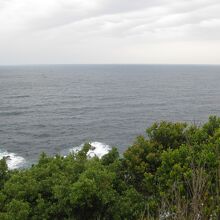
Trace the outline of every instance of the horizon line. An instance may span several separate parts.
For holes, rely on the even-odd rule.
[[[118,65],[149,65],[154,66],[158,65],[165,66],[171,65],[188,66],[219,66],[220,64],[210,63],[210,64],[190,63],[179,63],[175,64],[171,63],[157,63],[159,64],[151,63],[34,63],[32,64],[0,64],[1,67],[6,66],[53,66],[70,65],[79,65],[77,66],[84,65]]]

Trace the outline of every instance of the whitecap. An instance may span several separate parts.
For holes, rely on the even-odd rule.
[[[25,163],[25,159],[23,157],[19,156],[18,155],[14,153],[10,153],[6,151],[1,151],[0,149],[0,159],[6,158],[6,162],[8,166],[8,169],[13,170],[11,169],[16,169],[22,167]]]
[[[106,154],[111,150],[111,147],[108,145],[104,143],[98,142],[89,142],[90,146],[91,144],[91,149],[88,151],[87,156],[91,158],[92,157],[96,156],[100,158],[102,157]],[[77,152],[81,150],[83,148],[84,144],[80,144],[82,145],[75,147],[71,149],[70,148],[70,152]]]

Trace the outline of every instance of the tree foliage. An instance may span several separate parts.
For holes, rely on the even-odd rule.
[[[65,157],[61,156],[50,157],[42,153],[37,164],[27,169],[9,171],[5,159],[0,160],[0,219],[6,220],[45,219],[107,219],[128,219],[220,219],[220,118],[212,115],[206,123],[200,127],[192,124],[165,122],[155,123],[147,130],[146,137],[140,135],[121,157],[115,147],[107,154],[100,159],[98,157],[88,158],[87,154],[91,147],[88,143],[77,153],[73,153]]]

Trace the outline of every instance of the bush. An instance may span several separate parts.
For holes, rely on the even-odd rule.
[[[125,151],[123,156],[119,156],[117,149],[113,148],[109,153],[101,158],[88,158],[87,153],[91,147],[88,143],[80,152],[64,156],[49,157],[44,152],[40,157],[38,163],[29,168],[22,170],[9,171],[5,159],[0,160],[0,219],[15,219],[19,220],[32,219],[113,219],[188,219],[220,219],[220,118],[211,115],[208,122],[201,126],[182,123],[161,122],[153,124],[147,131],[146,137],[140,135],[131,146]]]

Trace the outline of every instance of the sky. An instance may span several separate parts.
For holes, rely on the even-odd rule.
[[[220,0],[0,0],[0,65],[33,64],[109,64],[113,63],[140,64],[220,64]]]

